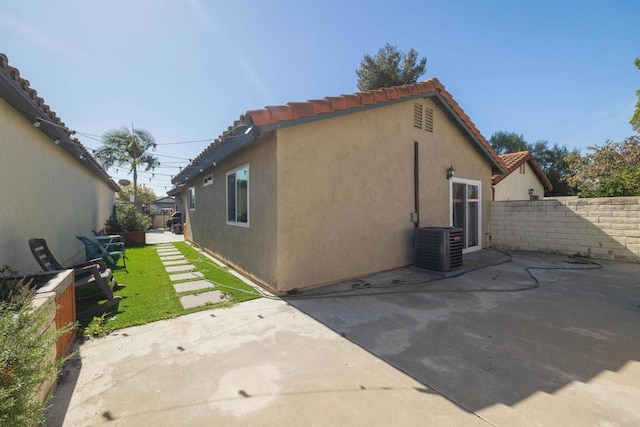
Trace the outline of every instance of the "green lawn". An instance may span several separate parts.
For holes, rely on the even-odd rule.
[[[212,261],[189,245],[183,242],[175,242],[175,246],[197,270],[203,273],[205,278],[213,283],[215,288],[226,294],[227,298],[219,303],[185,310],[180,303],[179,297],[193,292],[177,294],[157,253],[155,245],[127,248],[127,271],[120,269],[114,271],[114,276],[119,284],[124,284],[125,288],[114,292],[118,295],[123,297],[117,308],[107,314],[105,326],[110,329],[118,329],[182,315],[212,308],[228,306],[238,302],[246,301],[260,297],[257,291],[229,273],[226,268],[215,265]],[[80,325],[86,327],[89,322],[87,321]]]

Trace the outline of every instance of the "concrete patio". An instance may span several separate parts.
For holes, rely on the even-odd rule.
[[[264,299],[118,331],[111,336],[80,345],[80,356],[67,366],[55,396],[50,425],[339,425],[640,425],[640,289],[638,264],[603,262],[601,270],[562,256],[518,253],[510,262],[442,280],[427,282],[445,276],[410,267],[315,290],[285,301]],[[506,261],[505,255],[487,250],[465,257],[466,270]],[[539,283],[525,270],[529,266],[555,269],[529,269]]]

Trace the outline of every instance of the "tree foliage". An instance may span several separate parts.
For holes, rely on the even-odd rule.
[[[401,52],[398,48],[387,43],[384,47],[380,49],[374,57],[369,54],[365,54],[361,62],[360,68],[356,72],[358,79],[357,86],[359,90],[364,91],[374,90],[383,87],[390,87],[413,83],[417,82],[420,77],[425,73],[427,58],[418,59],[418,52],[411,48],[407,53]]]
[[[491,136],[489,140],[490,144],[498,154],[503,154],[529,150],[529,144],[525,140],[522,134],[519,135],[514,132],[498,131]]]
[[[640,133],[640,90],[637,90],[636,93],[638,97],[636,104],[634,113],[630,121],[630,123],[635,131]],[[640,71],[640,56],[634,60],[634,64]]]
[[[570,171],[566,179],[569,184],[578,187],[580,197],[611,197],[640,195],[640,139],[639,135],[633,135],[620,142],[607,141],[602,147],[597,146],[591,146],[586,149],[591,152],[583,156],[572,152],[567,158]]]
[[[489,140],[490,145],[500,154],[512,153],[522,151],[530,151],[535,158],[553,186],[552,190],[545,195],[550,196],[557,196],[572,195],[576,194],[576,188],[568,183],[564,179],[565,175],[569,172],[569,167],[565,157],[571,153],[579,155],[577,150],[570,151],[566,146],[561,146],[556,143],[552,146],[545,140],[539,140],[532,144],[527,142],[522,134],[518,134],[514,132],[497,131],[493,134]]]
[[[147,204],[157,200],[157,197],[153,191],[153,190],[143,185],[138,187],[137,196],[137,203]],[[133,185],[130,185],[125,186],[121,187],[121,191],[117,195],[118,199],[124,201],[129,202],[133,193]]]
[[[134,129],[130,130],[125,127],[108,131],[102,136],[103,144],[96,152],[96,157],[101,163],[104,168],[108,169],[115,166],[124,167],[128,167],[133,174],[133,184],[134,204],[138,204],[137,195],[138,191],[137,184],[137,173],[139,167],[144,167],[147,172],[159,165],[157,158],[150,153],[150,151],[155,151],[156,145],[154,137],[148,131],[141,129]]]

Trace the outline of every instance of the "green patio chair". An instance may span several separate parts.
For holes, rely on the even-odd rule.
[[[119,242],[109,243],[81,236],[77,236],[75,237],[84,244],[85,248],[86,259],[91,259],[102,258],[110,268],[116,268],[118,260],[122,259],[124,268],[126,272],[126,261],[124,255],[124,243]]]
[[[104,235],[95,230],[92,230],[93,235],[92,239],[107,243],[122,243],[122,248],[123,256],[126,257],[126,253],[125,240],[123,236],[116,234],[112,234]]]

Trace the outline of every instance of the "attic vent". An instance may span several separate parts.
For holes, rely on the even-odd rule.
[[[429,132],[433,132],[433,109],[429,108],[426,108],[424,112],[425,112],[424,117],[424,130]]]
[[[421,104],[416,103],[414,106],[413,125],[415,128],[422,129],[429,132],[433,132],[433,110],[430,108],[426,108]]]
[[[423,106],[420,104],[415,103],[417,104],[414,104],[414,112],[413,125],[414,127],[419,129],[423,129]]]

